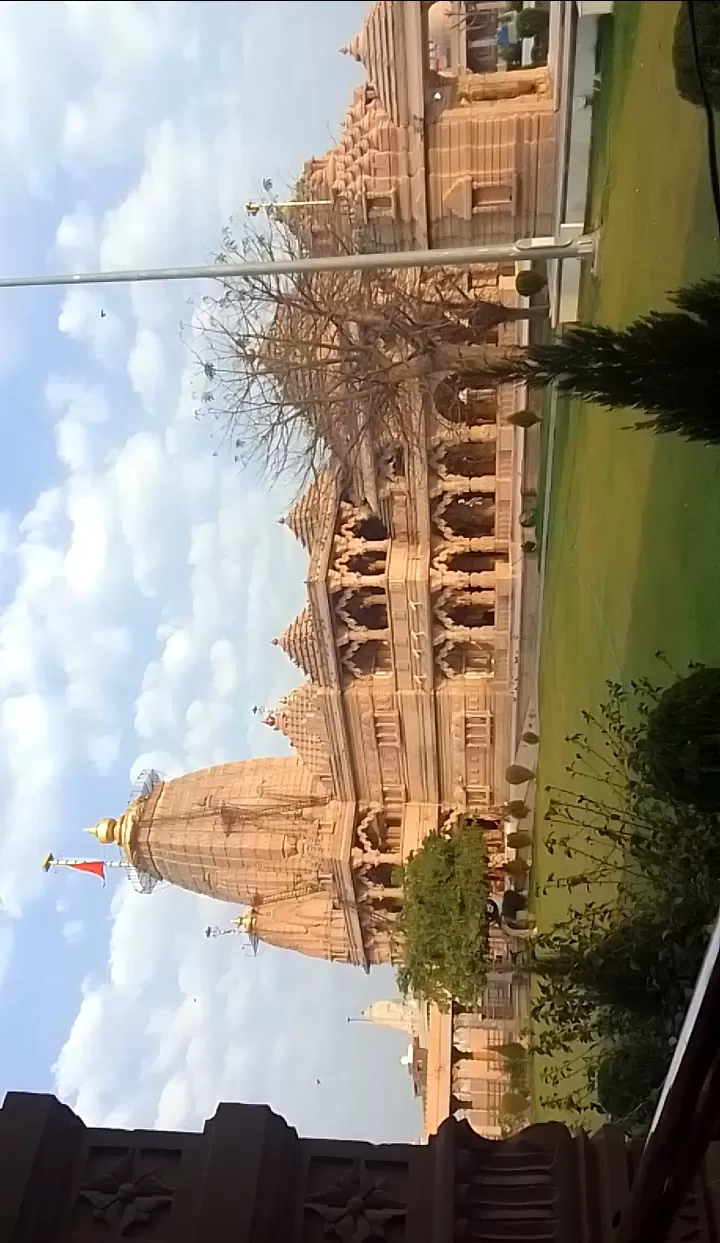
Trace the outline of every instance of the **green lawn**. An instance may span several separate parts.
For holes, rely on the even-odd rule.
[[[639,675],[663,676],[653,654],[661,648],[678,669],[694,659],[720,665],[720,449],[688,446],[678,439],[625,430],[632,418],[573,403],[559,413],[550,508],[540,678],[540,749],[538,787],[561,783],[571,754],[565,736],[581,727],[581,711],[598,707],[608,678],[626,682]],[[602,96],[595,123],[590,213],[603,232],[598,279],[589,277],[583,292],[585,314],[618,325],[664,302],[668,289],[720,269],[720,251],[708,187],[702,113],[679,99],[672,84],[671,45],[677,3],[623,1],[601,35]],[[567,896],[554,892],[537,902],[538,925],[544,931],[565,914]],[[561,866],[543,850],[541,796],[534,867],[537,882]],[[534,1085],[538,1117],[538,1070]]]

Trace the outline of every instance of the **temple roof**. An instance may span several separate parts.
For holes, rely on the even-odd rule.
[[[278,645],[294,663],[316,684],[321,684],[323,680],[312,616],[309,606],[307,604],[301,612],[290,624],[278,640]]]
[[[339,141],[325,156],[307,161],[295,192],[311,199],[322,199],[329,196],[354,202],[363,198],[367,181],[370,176],[376,177],[377,162],[376,153],[389,153],[394,124],[374,90],[363,87],[356,89],[343,122]]]
[[[406,96],[398,84],[398,66],[402,62],[404,47],[404,32],[402,28],[402,5],[393,0],[376,0],[366,18],[361,31],[341,51],[350,55],[364,66],[370,82],[375,89],[387,114],[396,125],[403,126],[409,122]]]
[[[330,750],[321,692],[311,682],[306,682],[283,699],[270,717],[268,723],[272,723],[288,740],[303,762],[314,772],[324,777],[330,777]]]
[[[324,530],[328,496],[333,494],[331,483],[332,476],[330,471],[324,470],[308,486],[283,520],[306,550],[311,554],[318,535]],[[294,661],[295,656],[288,652]]]

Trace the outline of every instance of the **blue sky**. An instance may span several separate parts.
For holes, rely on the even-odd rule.
[[[222,1099],[270,1102],[304,1133],[400,1140],[417,1136],[420,1117],[401,1058],[404,1038],[345,1021],[371,999],[394,992],[390,972],[361,973],[266,949],[248,959],[234,937],[205,941],[206,923],[226,923],[232,909],[170,889],[142,898],[125,884],[39,870],[44,853],[93,853],[80,829],[125,807],[135,771],[153,762],[166,774],[279,749],[283,741],[258,723],[250,707],[271,704],[299,681],[284,655],[270,644],[303,603],[304,553],[277,521],[291,495],[271,494],[215,450],[209,427],[194,418],[194,367],[178,331],[196,289],[168,288],[42,290],[0,293],[0,944],[0,1089],[56,1090],[91,1124],[197,1128]],[[8,272],[209,262],[225,225],[268,176],[289,184],[306,158],[327,148],[336,133],[359,68],[336,50],[361,26],[361,3],[147,3],[67,1],[0,5],[0,267]]]

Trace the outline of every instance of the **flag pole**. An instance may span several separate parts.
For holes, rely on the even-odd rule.
[[[65,868],[89,873],[97,876],[105,882],[105,868],[125,869],[126,865],[121,861],[109,861],[77,857],[57,858],[50,852],[43,861],[42,866],[43,871],[47,873],[56,868]]]

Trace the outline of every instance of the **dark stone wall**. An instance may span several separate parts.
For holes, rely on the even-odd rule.
[[[609,1243],[628,1198],[637,1153],[616,1128],[604,1127],[591,1139],[556,1123],[536,1125],[498,1143],[478,1136],[467,1123],[449,1119],[427,1145],[379,1145],[332,1140],[303,1140],[279,1117],[263,1106],[222,1105],[200,1134],[90,1129],[53,1097],[9,1093],[0,1112],[0,1243],[108,1243],[125,1239],[139,1243],[321,1243],[368,1243],[373,1239],[401,1243]],[[717,1238],[718,1145],[712,1145],[691,1196],[670,1233],[671,1243],[709,1243]]]

